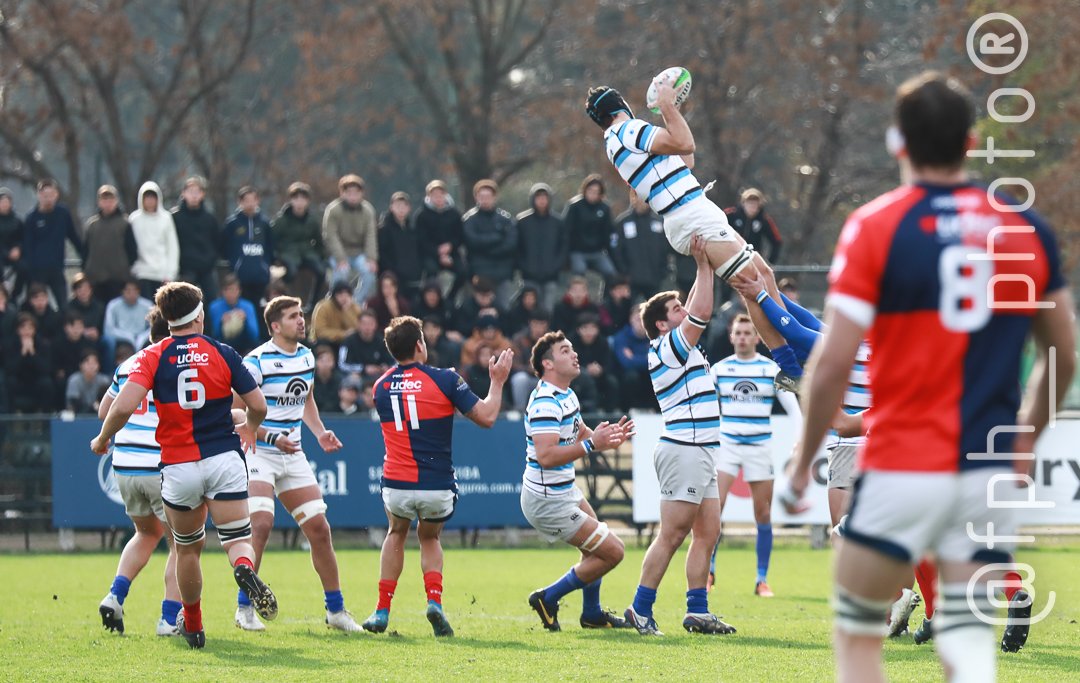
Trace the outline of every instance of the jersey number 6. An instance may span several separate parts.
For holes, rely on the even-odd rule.
[[[205,404],[206,396],[205,386],[197,380],[198,374],[197,369],[189,369],[181,371],[178,375],[177,388],[178,402],[181,408],[188,410],[194,410],[202,408]]]

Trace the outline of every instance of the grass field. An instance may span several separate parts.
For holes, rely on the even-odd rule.
[[[680,554],[660,591],[655,615],[666,637],[646,640],[631,631],[585,632],[576,625],[581,599],[572,593],[562,604],[563,633],[545,633],[524,600],[530,591],[557,578],[575,559],[569,548],[493,550],[448,548],[444,605],[458,636],[436,642],[422,613],[425,603],[416,550],[410,549],[391,615],[391,632],[378,636],[329,632],[323,624],[321,592],[306,553],[278,551],[269,554],[262,573],[280,598],[281,614],[265,633],[242,633],[231,624],[236,590],[222,553],[213,550],[203,559],[207,582],[203,601],[208,644],[204,651],[189,651],[182,640],[157,638],[152,634],[160,609],[163,556],[158,553],[134,585],[125,605],[127,633],[123,638],[102,630],[96,606],[109,585],[117,557],[111,554],[0,556],[0,680],[218,681],[453,680],[635,680],[827,681],[833,678],[828,600],[830,552],[787,546],[774,551],[770,582],[778,597],[768,601],[752,596],[754,553],[751,547],[722,548],[720,559],[726,579],[710,596],[710,606],[740,630],[730,637],[690,636],[680,626],[684,606]],[[1000,681],[1063,681],[1080,679],[1078,548],[1046,547],[1021,556],[1038,571],[1036,612],[1044,605],[1048,589],[1058,592],[1056,606],[1047,620],[1034,627],[1029,646],[1019,654],[999,656]],[[378,560],[376,550],[340,551],[346,604],[360,620],[373,609]],[[931,646],[915,646],[908,635],[885,646],[889,678],[899,681],[940,680],[941,673]],[[625,562],[604,582],[602,601],[619,612],[631,601],[643,550],[629,547]],[[912,624],[921,623],[921,607]]]

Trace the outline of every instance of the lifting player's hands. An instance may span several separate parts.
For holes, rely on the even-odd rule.
[[[493,382],[505,383],[509,375],[512,366],[513,352],[511,349],[504,349],[497,358],[493,356],[489,361],[489,376]]]
[[[706,251],[707,241],[699,235],[694,234],[691,240],[690,247],[690,254],[699,266],[709,266],[708,256]]]
[[[97,455],[101,456],[107,453],[109,443],[110,439],[103,439],[100,433],[90,441],[90,449]]]
[[[741,295],[751,301],[755,300],[759,293],[766,289],[766,281],[764,276],[755,268],[753,271],[753,277],[747,276],[747,268],[729,280],[729,284]]]
[[[623,443],[626,439],[621,423],[613,425],[606,421],[599,423],[593,430],[591,438],[597,450],[604,450],[616,447]]]
[[[340,440],[332,430],[326,430],[323,434],[318,437],[317,441],[324,452],[328,453],[332,453],[339,450],[344,446]]]

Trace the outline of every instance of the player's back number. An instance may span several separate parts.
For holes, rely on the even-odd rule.
[[[939,260],[939,279],[940,283],[939,314],[943,326],[952,332],[965,333],[979,330],[989,322],[992,312],[989,302],[988,285],[995,269],[991,260],[977,260],[970,257],[974,254],[985,254],[985,250],[965,245],[951,245],[942,250]]]
[[[194,410],[202,408],[205,404],[206,396],[205,386],[198,379],[198,369],[190,368],[179,372],[177,380],[177,388],[178,402],[181,408],[188,410]]]

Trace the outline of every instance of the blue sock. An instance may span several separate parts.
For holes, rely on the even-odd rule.
[[[333,613],[339,612],[344,609],[344,603],[342,594],[340,590],[335,590],[333,591],[324,591],[326,611]]]
[[[114,579],[110,588],[110,592],[117,597],[118,602],[122,605],[127,597],[131,583],[129,579],[118,574]]]
[[[794,349],[790,345],[786,344],[770,350],[773,359],[785,373],[796,378],[803,376],[803,369],[796,357]]]
[[[248,607],[252,605],[252,604],[246,593],[241,588],[238,591],[237,605],[243,607]]]
[[[771,523],[757,525],[756,556],[757,554],[757,582],[765,582],[768,570],[773,542],[773,532]]]
[[[687,606],[687,612],[695,614],[704,614],[708,613],[708,596],[707,588],[701,588],[691,589],[686,592]]]
[[[636,614],[646,617],[652,617],[653,613],[652,608],[657,596],[657,590],[640,585],[639,584],[633,602],[633,609]]]
[[[162,617],[170,626],[175,626],[177,615],[182,606],[181,601],[166,600],[162,600]]]
[[[550,603],[556,602],[569,593],[582,588],[586,585],[577,576],[575,571],[572,567],[563,577],[551,585],[544,589],[545,595],[544,600]]]
[[[598,579],[582,588],[582,615],[588,617],[597,616],[602,614],[602,609],[600,601],[600,597],[601,579]]]

